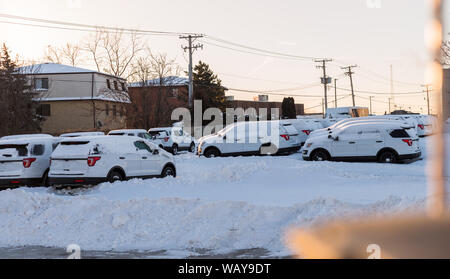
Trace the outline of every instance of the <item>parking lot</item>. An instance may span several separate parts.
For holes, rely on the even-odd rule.
[[[69,190],[57,190],[42,187],[0,191],[0,247],[55,247],[62,250],[70,244],[77,244],[85,251],[129,252],[130,257],[146,257],[157,251],[166,251],[158,256],[170,257],[212,256],[250,249],[267,252],[261,256],[274,257],[290,255],[283,243],[284,232],[292,225],[304,227],[329,219],[356,216],[392,214],[404,210],[422,211],[426,194],[425,166],[427,157],[426,146],[430,138],[419,140],[424,159],[408,164],[353,163],[335,162],[303,162],[300,152],[289,156],[206,158],[185,153],[175,157],[178,176],[161,179],[137,180],[102,184],[92,188]],[[56,250],[41,249],[43,253]],[[142,255],[131,251],[142,251]]]

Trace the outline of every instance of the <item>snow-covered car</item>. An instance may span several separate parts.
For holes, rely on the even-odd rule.
[[[399,162],[404,160],[417,158],[421,156],[421,151],[418,142],[419,140],[413,128],[401,122],[395,121],[387,122],[357,122],[340,128],[334,129],[331,134],[326,134],[308,139],[302,151],[304,160],[323,161],[327,160],[344,161],[375,161],[389,163]]]
[[[408,126],[409,126],[417,132],[416,126],[417,122],[412,119],[406,120],[405,118],[398,116],[381,117],[377,116],[368,116],[370,117],[351,118],[343,119],[337,122],[329,127],[321,129],[316,130],[310,133],[309,138],[320,136],[326,134],[331,134],[333,130],[357,123],[362,123],[379,122],[381,123],[393,121],[399,121]]]
[[[159,147],[139,137],[107,136],[99,136],[95,137],[82,137],[62,140],[52,155],[52,162],[49,174],[49,181],[50,185],[91,185],[106,182],[122,181],[134,178],[141,178],[143,179],[157,177],[176,176],[176,168],[172,155],[159,148]]]
[[[57,146],[59,139],[49,135],[22,135],[18,136],[10,136],[0,140],[0,185],[8,187],[15,187],[24,185],[28,185],[32,186],[37,185],[47,185],[47,180],[50,163],[50,158],[53,151]]]
[[[286,119],[284,120],[280,120],[283,125],[285,126],[292,125],[297,131],[299,140],[301,144],[301,146],[303,146],[311,132],[322,127],[319,121],[308,120],[300,119]]]
[[[436,119],[434,116],[428,115],[423,115],[417,114],[419,115],[412,115],[410,116],[416,119],[418,123],[417,128],[418,126],[418,133],[420,137],[431,136],[434,132],[434,128],[436,124]]]
[[[154,137],[149,134],[146,130],[142,129],[123,129],[119,130],[113,130],[108,133],[108,135],[113,136],[128,136],[139,137],[148,141],[162,148],[163,148],[163,145],[161,140]]]
[[[301,143],[299,139],[297,130],[292,125],[288,124],[283,125],[281,121],[252,121],[248,122],[239,122],[229,125],[215,134],[203,137],[199,140],[198,155],[208,157],[252,155],[269,155],[293,153],[298,151],[301,147]]]
[[[148,131],[152,138],[156,139],[161,140],[163,148],[167,151],[175,155],[180,151],[186,150],[193,153],[195,152],[196,144],[196,140],[188,133],[184,131],[183,127],[166,127],[162,128],[153,128]]]
[[[105,133],[103,132],[76,132],[74,133],[65,133],[60,135],[59,137],[64,138],[71,138],[85,136],[96,136],[105,135]]]

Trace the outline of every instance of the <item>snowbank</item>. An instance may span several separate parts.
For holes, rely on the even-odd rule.
[[[288,255],[283,242],[284,231],[293,225],[304,227],[324,220],[344,217],[391,214],[404,209],[422,210],[426,194],[425,161],[395,165],[371,163],[311,162],[302,161],[300,154],[278,157],[199,158],[187,153],[176,157],[178,177],[172,178],[106,183],[92,189],[78,191],[73,195],[45,188],[24,188],[0,192],[0,247],[32,245],[55,247],[64,247],[73,243],[80,245],[83,250],[114,250],[118,251],[137,250],[155,251],[159,250],[180,251],[184,252],[175,256],[195,254],[199,249],[215,254],[228,252],[239,249],[264,248],[277,255]],[[423,148],[427,140],[420,139]]]
[[[186,256],[199,249],[211,250],[212,253],[229,252],[237,249],[264,248],[276,254],[288,254],[282,241],[285,230],[291,225],[306,226],[325,218],[331,218],[344,215],[362,215],[396,211],[414,203],[410,200],[404,200],[392,197],[380,202],[364,206],[342,202],[332,199],[318,199],[288,207],[266,206],[256,206],[245,202],[219,201],[213,202],[172,198],[153,200],[146,198],[119,201],[83,195],[70,197],[56,195],[52,193],[38,193],[20,190],[2,192],[0,196],[0,247],[35,245],[53,247],[63,247],[76,242],[83,250],[151,250],[186,251]]]

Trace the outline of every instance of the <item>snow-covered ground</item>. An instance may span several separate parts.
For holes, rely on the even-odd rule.
[[[170,257],[182,257],[192,255],[226,253],[241,249],[261,248],[270,251],[269,256],[281,256],[290,254],[283,242],[284,232],[291,226],[305,227],[332,218],[390,214],[405,210],[422,210],[426,196],[425,160],[395,165],[371,163],[304,162],[299,154],[282,157],[199,158],[190,154],[184,154],[177,157],[178,178],[127,181],[113,184],[105,183],[94,188],[72,192],[41,188],[24,188],[0,192],[0,247],[40,246],[53,247],[64,247],[73,243],[78,244],[82,250],[127,251],[135,250],[148,251],[165,250],[164,255]],[[424,147],[429,139],[421,139],[421,143]]]

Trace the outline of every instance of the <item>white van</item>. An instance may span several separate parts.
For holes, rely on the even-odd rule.
[[[195,152],[196,145],[196,141],[191,135],[184,131],[183,127],[176,126],[178,127],[151,128],[148,132],[152,138],[156,139],[161,140],[162,145],[165,150],[172,153],[174,155],[178,154],[178,151],[186,150],[193,153]]]
[[[110,182],[126,180],[134,178],[146,178],[172,176],[176,176],[176,170],[172,155],[162,150],[157,146],[139,137],[109,136],[98,136],[96,137],[82,137],[62,140],[52,155],[52,162],[49,174],[49,183],[52,185],[88,185],[97,184],[103,182]]]
[[[11,136],[3,137],[0,141],[0,185],[3,187],[16,187],[24,185],[34,186],[39,185],[46,186],[48,182],[47,178],[50,165],[50,158],[53,151],[58,144],[59,139],[48,135],[20,135],[18,136]]]
[[[229,125],[217,133],[212,135],[203,137],[199,140],[198,155],[208,157],[250,155],[269,155],[291,153],[296,152],[301,148],[301,143],[299,139],[297,130],[289,123],[284,124],[279,121],[252,121],[248,122],[239,122]]]
[[[307,140],[303,149],[303,159],[307,160],[322,161],[326,160],[349,161],[373,161],[394,163],[409,159],[419,158],[421,154],[417,135],[411,127],[395,121],[388,122],[355,122],[350,125],[345,126],[333,130],[331,134],[324,134]]]

